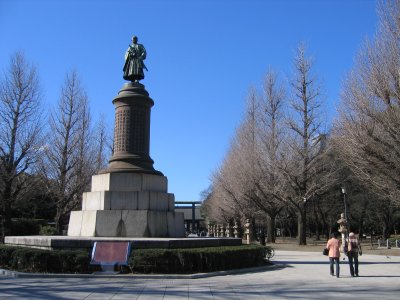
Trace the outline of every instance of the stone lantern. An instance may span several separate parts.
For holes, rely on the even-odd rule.
[[[247,244],[251,244],[252,240],[251,235],[251,224],[249,219],[246,219],[245,228],[246,242]]]
[[[237,221],[236,220],[233,228],[234,230],[234,237],[237,238],[238,238],[239,234],[238,228],[239,229]]]
[[[347,220],[345,217],[345,213],[341,213],[341,217],[340,218],[337,222],[339,224],[339,228],[338,232],[340,232],[342,236],[342,247],[343,251],[345,247],[346,238],[348,230],[347,225]]]
[[[231,237],[231,227],[229,223],[226,225],[225,236],[227,237]]]
[[[208,235],[209,237],[213,237],[214,235],[213,229],[213,225],[210,223],[208,223]]]

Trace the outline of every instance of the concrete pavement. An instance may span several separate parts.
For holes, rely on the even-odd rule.
[[[341,261],[341,278],[329,276],[329,266],[327,258],[320,253],[312,252],[278,251],[273,259],[275,266],[271,268],[255,269],[250,272],[238,274],[231,274],[198,278],[187,276],[135,276],[127,275],[115,277],[62,277],[54,276],[44,277],[34,276],[26,278],[18,278],[0,275],[0,299],[138,299],[142,300],[149,299],[318,299],[398,299],[400,295],[400,256],[386,256],[364,255],[360,258],[360,277],[350,277],[347,261]]]

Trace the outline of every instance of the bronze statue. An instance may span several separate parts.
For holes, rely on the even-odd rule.
[[[132,44],[128,48],[125,54],[125,63],[123,69],[123,78],[130,81],[134,82],[138,82],[140,80],[144,79],[144,69],[148,70],[143,62],[146,57],[146,51],[143,45],[137,43],[138,39],[135,35],[132,38]]]

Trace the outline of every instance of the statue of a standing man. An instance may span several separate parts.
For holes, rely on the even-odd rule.
[[[143,45],[137,43],[138,39],[135,35],[132,38],[132,44],[128,48],[125,54],[125,62],[123,70],[123,78],[130,81],[134,82],[138,82],[140,80],[144,79],[144,73],[143,69],[147,69],[143,61],[146,57],[146,51]]]

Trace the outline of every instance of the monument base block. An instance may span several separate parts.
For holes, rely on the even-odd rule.
[[[174,212],[164,211],[136,210],[87,210],[85,211],[75,211],[71,212],[70,223],[68,230],[68,236],[97,237],[184,237],[185,235],[183,214]]]
[[[216,238],[212,237],[196,238],[159,238],[127,237],[81,237],[59,236],[5,236],[5,245],[38,248],[51,250],[60,249],[91,249],[96,241],[112,242],[125,241],[131,242],[131,249],[162,248],[166,249],[187,248],[209,247],[228,246],[237,246],[242,245],[242,239],[238,238]]]
[[[167,191],[167,178],[163,176],[143,173],[106,173],[92,176],[92,185],[91,192],[83,193],[82,210],[71,212],[68,230],[68,236],[75,237],[164,237],[179,238],[185,236],[184,219],[183,213],[175,212],[175,196]]]

